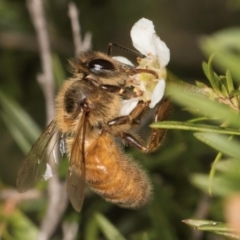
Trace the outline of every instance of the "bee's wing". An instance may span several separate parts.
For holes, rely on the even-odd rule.
[[[78,212],[81,210],[84,198],[85,182],[85,134],[87,126],[86,116],[86,112],[83,112],[79,119],[79,122],[77,128],[77,133],[73,143],[73,146],[71,150],[67,180],[67,190],[69,199],[74,209]]]
[[[85,182],[85,132],[87,127],[86,114],[87,113],[83,112],[82,115],[79,120],[77,132],[73,145],[71,152],[70,158],[69,169],[67,179],[67,190],[70,201],[75,210],[79,212],[81,210],[84,198]]]
[[[40,180],[45,180],[50,177],[53,170],[51,165],[47,158],[50,156],[46,156],[47,151],[50,144],[54,139],[54,143],[51,147],[51,154],[55,146],[56,142],[58,141],[59,135],[56,125],[53,120],[47,127],[40,137],[37,140],[32,147],[30,151],[26,157],[21,168],[18,173],[17,182],[17,190],[20,192],[24,192],[33,187]]]

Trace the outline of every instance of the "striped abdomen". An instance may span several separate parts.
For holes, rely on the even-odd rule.
[[[129,208],[137,208],[146,204],[151,199],[151,185],[148,178],[145,173],[136,163],[132,161],[130,157],[122,153],[110,135],[106,134],[103,134],[96,138],[93,142],[86,150],[86,181],[93,191],[94,191],[100,195],[108,201],[112,202],[122,207]]]

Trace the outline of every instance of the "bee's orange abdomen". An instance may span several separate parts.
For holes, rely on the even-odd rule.
[[[132,161],[130,157],[122,153],[110,135],[106,134],[103,134],[97,138],[93,142],[86,150],[86,181],[93,190],[107,200],[112,202],[122,207],[131,208],[138,208],[148,203],[151,197],[151,184],[146,174],[136,163]]]

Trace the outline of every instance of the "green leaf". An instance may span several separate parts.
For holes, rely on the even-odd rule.
[[[218,233],[232,234],[234,231],[234,229],[229,228],[227,224],[220,222],[213,221],[207,220],[191,219],[187,219],[182,221],[183,222],[190,226],[196,228],[194,229],[205,231],[209,231],[213,232]],[[240,236],[238,236],[238,239],[240,239]]]
[[[240,82],[240,69],[239,67],[240,61],[238,53],[240,50],[239,42],[240,36],[240,29],[238,28],[227,28],[229,29],[222,30],[218,32],[211,35],[212,36],[202,37],[200,40],[200,45],[203,51],[209,56],[214,52],[216,56],[214,62],[224,69],[229,69],[237,81]]]
[[[203,63],[203,68],[204,72],[210,83],[214,91],[219,95],[221,95],[220,87],[219,86],[219,82],[220,84],[218,77],[214,72],[212,68],[212,63],[214,56],[215,55],[212,55],[209,60],[207,64],[207,68]]]
[[[181,221],[188,225],[192,227],[198,228],[199,227],[207,225],[210,226],[214,226],[218,224],[218,222],[210,220],[200,219],[186,219]]]
[[[226,72],[226,82],[229,93],[233,91],[234,91],[234,86],[232,78],[231,73],[228,69]]]
[[[240,178],[240,163],[239,159],[226,159],[228,160],[223,160],[217,163],[216,166],[216,170],[217,170],[222,173],[223,173],[232,177]]]
[[[235,96],[239,96],[240,94],[240,90],[234,90],[230,92],[230,95]]]
[[[99,231],[98,225],[96,219],[96,217],[95,216],[91,216],[91,217],[87,223],[86,228],[85,227],[84,239],[93,240],[94,240],[98,239],[98,235]]]
[[[222,77],[220,81],[221,81],[220,84],[220,88],[221,92],[224,97],[229,97],[229,93],[225,82],[226,82],[225,77]]]
[[[95,216],[95,218],[99,227],[103,233],[105,237],[109,240],[126,240],[121,234],[104,216],[99,213],[96,213]]]
[[[198,230],[211,231],[227,232],[229,232],[233,230],[231,229],[225,224],[220,222],[210,221],[209,223],[205,224],[203,224],[197,227]]]
[[[167,89],[167,94],[169,94],[172,100],[186,107],[189,107],[195,109],[199,114],[200,115],[205,115],[213,119],[218,120],[221,125],[222,123],[223,122],[228,122],[234,126],[238,128],[240,128],[240,123],[238,115],[228,106],[224,104],[219,103],[209,99],[203,95],[195,92],[195,89],[186,88],[176,84],[169,84],[169,85]]]
[[[182,130],[192,131],[207,132],[218,133],[223,134],[236,135],[240,135],[240,131],[236,129],[232,128],[228,128],[218,127],[212,125],[202,124],[195,124],[187,122],[169,121],[162,121],[160,122],[154,123],[150,125],[150,127],[155,128],[169,129]]]
[[[26,152],[27,147],[33,143],[37,138],[40,134],[41,132],[39,128],[31,118],[16,102],[9,98],[1,91],[0,92],[0,102],[3,110],[1,116],[2,114],[3,119],[9,128],[9,130],[13,135],[17,143],[24,152],[25,153],[29,150],[30,146]],[[23,141],[23,139],[24,138],[27,140]],[[16,133],[12,132],[16,131]]]
[[[20,148],[23,152],[23,153],[27,153],[31,147],[31,143],[32,144],[29,140],[28,141],[22,131],[17,127],[15,122],[4,112],[2,112],[1,115],[4,122],[12,136]]]
[[[239,237],[237,234],[234,234],[234,230],[228,227],[228,225],[224,223],[214,221],[206,220],[191,219],[187,219],[182,221],[183,222],[198,230],[206,231],[210,231],[220,235],[222,235],[230,237],[237,239],[240,239],[240,235]],[[236,230],[235,231],[236,233]]]
[[[208,64],[206,62],[202,62],[202,68],[204,73],[207,78],[209,78],[208,68]]]
[[[233,140],[231,141],[230,142],[228,137],[217,134],[209,133],[194,133],[194,136],[199,140],[210,146],[220,152],[222,152],[222,153],[235,158],[239,158],[239,149],[240,143]]]
[[[7,216],[2,215],[2,217],[0,213],[1,218],[4,217],[6,222],[9,229],[9,235],[10,233],[13,237],[13,239],[24,240],[30,240],[37,239],[38,234],[38,230],[34,224],[21,212],[17,210],[14,211],[14,212]]]
[[[217,176],[215,176],[211,184],[211,192],[215,195],[222,196],[220,197],[225,197],[240,191],[240,189],[239,182],[233,181],[233,179],[228,178],[221,176],[215,177]],[[193,174],[190,178],[191,182],[197,187],[203,191],[207,193],[207,191],[209,188],[209,177],[208,175],[200,174]]]
[[[211,168],[209,176],[209,186],[208,190],[211,197],[212,194],[212,183],[215,176],[216,169],[216,165],[218,164],[222,157],[222,153],[220,151],[215,158],[211,166]]]
[[[172,196],[169,192],[169,189],[165,188],[159,184],[156,180],[156,183],[154,180],[154,197],[152,203],[150,204],[148,209],[149,213],[149,220],[154,234],[151,239],[177,240],[178,238],[175,231],[174,230],[174,225],[172,225],[171,221],[168,217],[173,212],[177,209],[175,209],[174,199],[173,201]]]
[[[236,234],[229,232],[220,232],[216,231],[215,233],[219,235],[226,236],[224,237],[235,239],[240,239],[240,236]]]

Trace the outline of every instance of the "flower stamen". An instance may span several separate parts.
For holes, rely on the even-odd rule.
[[[136,69],[136,72],[139,73],[147,73],[152,74],[157,80],[159,78],[158,74],[154,71],[149,69]]]

